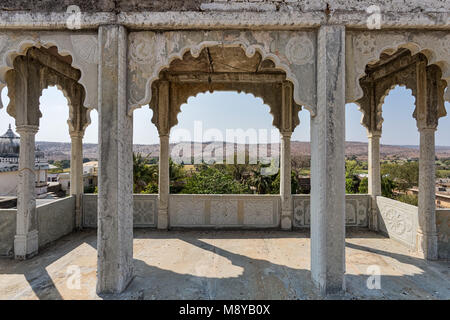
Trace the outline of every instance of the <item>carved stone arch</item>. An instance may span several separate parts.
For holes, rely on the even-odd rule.
[[[346,96],[347,103],[356,102],[362,98],[363,94],[363,90],[360,85],[360,80],[366,75],[365,70],[366,66],[379,60],[382,53],[393,53],[400,49],[406,49],[410,50],[412,56],[421,53],[427,58],[427,65],[436,65],[442,70],[442,78],[446,83],[446,85],[450,84],[450,34],[445,31],[404,32],[394,31],[349,31],[346,35]],[[450,90],[447,90],[445,97],[446,101],[450,101]]]
[[[98,48],[97,33],[91,33],[51,32],[47,31],[37,32],[8,31],[0,33],[0,92],[6,85],[6,78],[8,71],[14,68],[14,61],[17,56],[24,56],[30,48],[34,47],[39,48],[45,48],[56,47],[59,55],[72,57],[72,67],[81,71],[81,75],[79,82],[83,87],[85,91],[85,96],[83,105],[90,110],[97,108],[98,101],[97,96],[98,76],[97,72],[98,60]],[[3,107],[0,99],[0,108]]]
[[[84,107],[83,102],[85,98],[85,92],[84,88],[78,81],[80,77],[80,71],[65,63],[59,62],[50,62],[55,58],[47,53],[51,51],[44,52],[36,47],[32,47],[27,50],[26,55],[16,57],[13,63],[14,68],[8,71],[5,77],[9,88],[8,93],[10,100],[7,110],[8,113],[17,120],[16,99],[22,97],[17,97],[16,86],[23,87],[26,85],[28,91],[33,90],[30,100],[26,103],[26,109],[27,117],[32,117],[31,123],[37,126],[42,115],[39,100],[44,90],[51,86],[55,86],[60,90],[68,101],[69,115],[68,123],[70,132],[78,131],[83,132],[90,123],[90,109]],[[24,83],[34,83],[31,86]]]
[[[238,86],[224,83],[218,83],[213,86],[203,83],[182,83],[170,83],[170,98],[171,96],[169,115],[169,130],[178,124],[178,117],[181,112],[181,106],[186,103],[190,97],[196,97],[201,93],[221,91],[234,91],[239,93],[243,92],[252,95],[256,98],[262,99],[263,103],[269,107],[269,112],[273,118],[272,125],[281,131],[282,112],[281,108],[282,98],[282,89],[283,83],[265,83],[259,84],[239,83]],[[293,100],[292,117],[292,132],[299,123],[298,113],[302,110],[301,106],[296,105]],[[153,98],[149,106],[153,111],[152,121],[158,128],[158,105]],[[153,92],[158,92],[156,82],[153,86]]]
[[[129,68],[128,78],[130,85],[128,96],[129,112],[131,114],[137,108],[150,103],[152,99],[152,84],[159,79],[159,75],[162,70],[169,67],[172,61],[176,59],[182,59],[185,53],[190,52],[195,58],[204,48],[213,46],[236,47],[241,47],[249,58],[258,52],[264,60],[272,60],[277,69],[283,70],[286,74],[286,79],[294,85],[293,95],[295,103],[304,107],[310,111],[312,116],[315,116],[316,98],[316,61],[315,57],[316,47],[315,31],[236,31],[216,31],[202,32],[198,31],[154,32],[132,32],[129,36]]]

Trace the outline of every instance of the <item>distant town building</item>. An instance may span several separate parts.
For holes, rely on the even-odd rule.
[[[98,161],[91,161],[83,164],[83,182],[84,188],[95,188],[98,183]],[[61,186],[61,189],[69,193],[70,191],[70,172],[58,173],[57,180]]]
[[[10,124],[9,127],[5,134],[0,137],[0,196],[16,196],[18,184],[19,166],[20,138],[12,130]],[[36,190],[37,197],[47,193],[47,180],[49,165],[42,152],[36,148],[35,159]]]

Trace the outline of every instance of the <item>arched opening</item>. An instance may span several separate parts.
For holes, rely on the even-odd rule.
[[[188,99],[187,103],[181,106],[181,112],[178,117],[178,124],[172,128],[170,133],[172,146],[171,159],[171,170],[179,172],[171,177],[171,193],[204,194],[279,194],[279,170],[275,170],[269,174],[262,174],[265,168],[270,167],[273,161],[278,168],[279,160],[279,131],[273,125],[273,116],[269,113],[270,107],[264,104],[262,98],[256,98],[251,94],[240,93],[229,91],[213,91],[199,94]]]
[[[83,171],[83,148],[82,143],[85,130],[90,123],[89,110],[83,106],[85,95],[84,89],[79,82],[82,72],[72,67],[72,57],[60,55],[56,47],[30,47],[21,55],[16,56],[13,61],[13,68],[6,73],[7,90],[2,91],[2,100],[7,107],[6,111],[13,119],[2,118],[2,125],[4,120],[12,120],[20,145],[15,156],[16,163],[9,163],[9,172],[15,172],[17,186],[16,195],[17,226],[9,226],[17,231],[13,240],[15,257],[22,259],[35,254],[40,247],[70,232],[75,228],[81,228],[82,222],[81,197],[86,176]]]
[[[310,121],[310,112],[303,110],[298,113],[300,125],[296,127],[292,134],[291,151],[292,181],[291,186],[292,190],[292,194],[310,194],[311,190],[311,154]]]
[[[444,89],[447,84],[442,79],[443,75],[439,66],[429,63],[427,50],[413,55],[409,49],[402,48],[397,50],[389,50],[382,53],[379,60],[366,65],[366,75],[359,80],[365,95],[357,102],[363,114],[362,123],[367,130],[369,139],[367,188],[373,202],[370,220],[371,228],[381,231],[411,247],[428,259],[437,259],[436,218],[436,160],[438,160],[435,133],[438,126],[438,120],[446,114],[444,102]],[[402,229],[398,228],[392,216],[402,217]]]
[[[203,48],[195,57],[190,52],[186,52],[181,59],[175,59],[159,73],[159,78],[152,83],[152,99],[149,105],[153,111],[152,121],[156,125],[160,139],[160,146],[158,198],[158,226],[164,228],[169,224],[175,226],[197,225],[236,226],[248,225],[277,226],[282,221],[289,220],[281,225],[290,229],[292,213],[291,180],[291,169],[290,158],[291,154],[290,143],[292,132],[298,124],[298,113],[301,107],[295,104],[293,97],[294,88],[291,82],[287,81],[285,72],[277,68],[272,60],[264,59],[258,51],[250,58],[241,47],[215,46]],[[188,111],[191,101],[226,95],[263,102],[272,116],[271,124],[278,129],[282,136],[278,141],[278,146],[281,150],[279,157],[267,158],[267,151],[260,152],[264,159],[261,162],[258,143],[258,128],[252,128],[254,133],[247,137],[248,132],[241,128],[240,137],[234,136],[232,141],[217,130],[207,130],[206,140],[216,142],[207,144],[189,143],[198,140],[195,134],[175,127]],[[264,113],[264,108],[250,115],[247,105],[241,107],[239,111],[229,113],[231,106],[218,108],[214,118],[222,120],[220,128],[226,125],[225,108],[227,113],[235,116],[232,127],[245,123],[249,126]],[[176,134],[177,141],[188,140],[183,143],[185,148],[174,147],[170,145],[169,137]],[[213,199],[211,194],[225,194],[229,197]],[[181,174],[183,183],[173,180],[177,172]],[[266,198],[244,198],[242,193]],[[272,139],[267,133],[263,139],[266,144]],[[211,115],[213,109],[209,108],[204,111],[205,116]],[[264,216],[264,219],[257,219],[254,214]],[[290,217],[281,218],[281,211]],[[252,180],[249,187],[244,179]],[[229,92],[247,93],[254,96],[239,94]],[[242,153],[237,149],[244,146]],[[209,195],[199,197],[198,193]],[[189,139],[183,138],[182,131]],[[184,113],[178,117],[183,108]],[[201,141],[205,137],[201,133]],[[220,186],[216,183],[224,181]],[[188,100],[197,95],[196,99]]]
[[[138,194],[158,194],[158,173],[159,151],[160,151],[158,133],[156,127],[151,121],[154,112],[147,106],[133,111],[133,193]]]

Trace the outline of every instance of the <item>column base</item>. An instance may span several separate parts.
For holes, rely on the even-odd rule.
[[[342,283],[326,283],[331,281],[323,279],[316,279],[313,275],[312,280],[315,286],[319,289],[320,295],[325,296],[323,297],[333,295],[337,296],[345,294],[346,289],[345,286],[345,281],[342,281]]]
[[[168,224],[168,210],[166,209],[160,209],[158,210],[157,229],[163,230],[167,230],[169,225]]]
[[[438,260],[438,238],[437,234],[426,234],[419,231],[418,230],[417,237],[417,251],[422,258],[428,260],[435,261],[433,260]]]
[[[376,197],[374,198],[372,198],[372,203],[370,212],[369,223],[369,230],[377,232],[379,230],[378,225],[378,208],[376,202]]]
[[[292,230],[292,212],[288,211],[289,212],[283,212],[281,216],[281,229],[289,231]]]
[[[38,230],[34,230],[24,235],[15,235],[14,243],[14,247],[15,259],[20,260],[25,260],[37,255],[38,251]]]
[[[117,282],[111,282],[111,279],[105,279],[102,281],[98,277],[96,289],[96,293],[100,295],[103,294],[119,294],[125,291],[130,284],[134,278],[133,269],[134,268],[130,267],[128,272],[124,274],[119,275]]]

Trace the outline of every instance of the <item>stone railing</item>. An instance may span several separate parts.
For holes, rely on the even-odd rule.
[[[134,202],[133,223],[135,228],[156,227],[157,207],[157,201],[158,195],[154,194],[134,194]],[[83,227],[90,228],[97,228],[97,194],[83,194]]]
[[[438,254],[440,259],[450,260],[450,209],[436,209],[436,221],[438,237]]]
[[[378,214],[378,226],[380,231],[390,237],[404,244],[411,249],[416,249],[417,243],[418,217],[418,207],[400,202],[395,200],[379,196],[377,198]]]
[[[176,194],[170,195],[169,208],[169,219],[171,227],[202,227],[225,228],[276,228],[279,226],[281,207],[281,200],[279,195],[189,195]]]
[[[74,228],[75,214],[75,197],[71,196],[59,200],[51,201],[41,205],[37,206],[38,230],[39,248],[66,235],[72,232]],[[0,209],[0,256],[9,256],[13,255],[14,245],[14,237],[16,233],[16,223],[17,209]]]
[[[369,195],[365,194],[353,194],[351,195],[346,195],[346,226],[364,227],[368,227],[368,213],[370,209],[370,203],[371,199]],[[294,209],[294,213],[293,226],[299,228],[310,228],[310,195],[293,195]]]
[[[169,221],[170,227],[181,228],[266,228],[279,228],[281,208],[281,199],[279,195],[203,195],[171,194],[169,204]],[[134,227],[156,227],[157,215],[157,194],[134,194]],[[347,213],[346,222],[347,226],[367,227],[368,215],[370,207],[370,195],[347,195],[346,207]],[[309,208],[310,204],[310,195],[293,195],[294,209],[294,227],[301,228],[308,228],[310,224]],[[97,227],[97,195],[86,193],[83,197],[83,227],[93,228]]]

